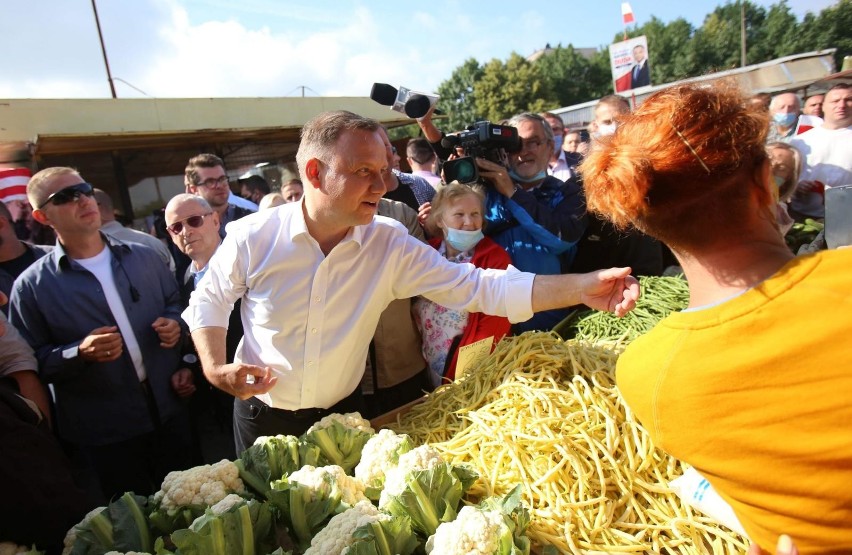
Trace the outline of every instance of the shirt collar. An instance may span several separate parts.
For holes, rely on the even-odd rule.
[[[114,256],[120,259],[131,250],[127,244],[117,240],[110,236],[98,231],[107,247],[109,248]],[[50,254],[53,258],[54,264],[57,271],[70,265],[71,260],[67,255],[61,242],[57,240],[56,244]]]
[[[285,225],[285,232],[291,241],[302,234],[308,237],[313,241],[317,242],[310,234],[305,221],[304,214],[304,198],[298,202],[286,205],[277,209],[286,209],[286,207],[293,206],[294,213],[289,220],[289,225]],[[353,241],[358,244],[359,247],[363,245],[365,229],[370,226],[375,225],[375,217],[369,224],[352,227],[338,245]]]

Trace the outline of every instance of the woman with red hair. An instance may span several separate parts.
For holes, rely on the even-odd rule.
[[[782,532],[792,536],[802,553],[848,553],[852,551],[852,346],[848,337],[852,310],[849,275],[852,268],[852,249],[826,251],[795,258],[780,234],[775,217],[777,194],[765,146],[768,125],[766,113],[750,107],[747,98],[730,83],[713,85],[687,84],[657,92],[622,122],[614,136],[601,141],[582,165],[588,207],[621,227],[633,226],[668,245],[682,266],[690,286],[690,307],[665,319],[650,332],[630,345],[618,361],[617,380],[621,393],[659,447],[695,467],[732,506],[749,537],[760,546],[772,546]]]

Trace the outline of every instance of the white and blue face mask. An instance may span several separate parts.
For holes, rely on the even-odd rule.
[[[445,229],[445,236],[447,243],[455,249],[461,252],[468,252],[474,248],[484,237],[481,229],[471,231],[449,228]]]
[[[775,123],[783,127],[789,127],[793,125],[796,121],[798,116],[794,113],[773,113],[773,119]]]

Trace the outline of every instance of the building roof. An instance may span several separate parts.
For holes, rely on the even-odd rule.
[[[164,150],[216,143],[293,143],[295,149],[302,125],[312,117],[324,111],[343,109],[376,119],[389,127],[410,124],[411,120],[367,98],[355,97],[287,97],[279,98],[123,99],[18,99],[0,100],[0,143],[32,143],[35,156],[130,150]]]

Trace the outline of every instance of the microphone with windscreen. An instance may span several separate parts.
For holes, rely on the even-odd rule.
[[[414,91],[404,87],[396,88],[390,85],[382,83],[374,83],[371,91],[370,98],[382,105],[388,106],[393,110],[404,114],[411,118],[417,119],[426,115],[431,108],[439,99],[438,95],[431,94]]]

